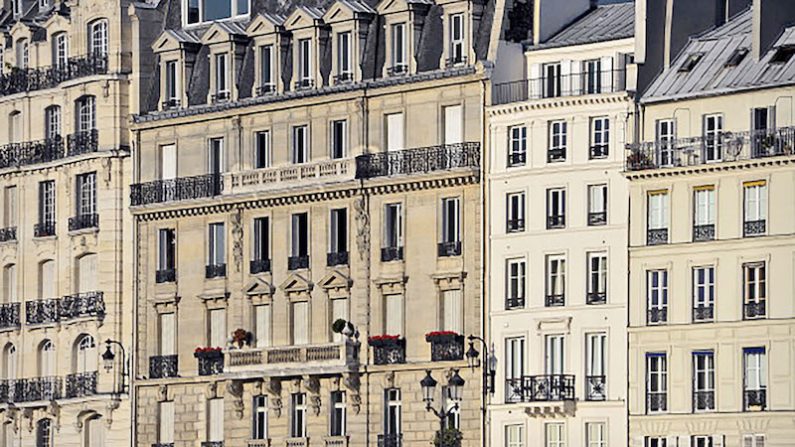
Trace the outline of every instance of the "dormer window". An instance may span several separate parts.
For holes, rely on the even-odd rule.
[[[183,0],[185,14],[184,18],[185,24],[190,25],[204,23],[248,15],[250,10],[250,0]]]
[[[466,62],[465,49],[464,51],[465,45],[464,41],[465,37],[464,30],[464,14],[461,13],[450,15],[449,22],[449,32],[450,46],[449,51],[448,66],[452,66],[465,63]]]
[[[175,59],[170,61],[166,61],[165,66],[165,95],[163,106],[164,109],[177,107],[180,105],[179,92],[178,63]]]
[[[346,32],[337,34],[337,50],[338,58],[337,65],[338,71],[337,82],[342,82],[351,81],[353,78],[351,41],[351,32]]]
[[[68,56],[68,44],[67,33],[63,32],[53,35],[52,52],[52,65],[55,67],[66,67]]]
[[[783,45],[785,46],[778,47],[771,59],[770,62],[776,64],[784,64],[788,62],[792,57],[795,53],[795,45]]]
[[[22,0],[12,0],[12,8],[13,16],[16,18],[22,15]]]
[[[308,88],[313,86],[312,69],[311,39],[300,39],[298,42],[298,53],[299,57],[298,64],[298,79],[297,88]]]
[[[393,25],[392,24],[391,33],[392,44],[391,53],[392,61],[389,73],[393,75],[398,74],[403,74],[408,72],[406,41],[406,23],[398,23]]]
[[[692,71],[703,56],[703,53],[695,53],[689,55],[681,66],[678,71],[681,72],[688,72]]]
[[[50,0],[39,0],[38,5],[39,3],[39,9],[42,10],[46,10],[50,5]]]
[[[226,101],[230,99],[230,95],[228,79],[228,55],[225,53],[220,53],[215,55],[215,93],[213,96],[213,102]]]
[[[262,95],[274,92],[275,90],[275,84],[273,81],[273,45],[264,45],[259,47],[259,80],[258,95]]]

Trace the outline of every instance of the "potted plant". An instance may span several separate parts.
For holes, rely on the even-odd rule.
[[[372,336],[368,338],[368,344],[373,347],[384,347],[396,345],[400,344],[401,341],[405,341],[398,335],[391,335],[386,334],[380,335]]]
[[[250,346],[253,337],[252,333],[245,330],[241,328],[237,328],[232,334],[231,340],[231,344],[237,346],[237,348],[241,348],[245,345],[246,346]]]
[[[373,347],[374,363],[379,365],[405,363],[405,339],[397,335],[391,335],[385,334],[381,335],[372,336],[368,338],[368,344]]]
[[[436,447],[459,447],[463,438],[463,435],[461,431],[455,428],[447,427],[439,431],[436,432],[431,443]]]
[[[463,359],[464,349],[464,336],[452,331],[434,331],[426,334],[426,341],[431,344],[432,361],[450,361]]]
[[[222,347],[213,347],[207,346],[209,347],[197,347],[194,351],[194,358],[214,358],[222,356]]]

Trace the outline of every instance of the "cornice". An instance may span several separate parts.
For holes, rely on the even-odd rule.
[[[631,102],[630,97],[624,92],[614,94],[604,95],[569,96],[567,97],[547,98],[538,100],[526,100],[523,102],[512,103],[507,105],[493,106],[487,109],[487,115],[492,116],[510,115],[517,113],[529,111],[582,106],[587,105],[598,105],[627,103]]]
[[[751,159],[739,161],[704,164],[685,167],[671,168],[663,168],[635,171],[624,171],[623,174],[630,181],[655,179],[677,177],[693,175],[725,173],[769,167],[788,166],[795,165],[795,156],[791,155],[789,156]]]

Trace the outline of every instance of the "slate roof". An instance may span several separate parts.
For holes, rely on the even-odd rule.
[[[786,28],[773,47],[757,60],[752,53],[752,11],[749,9],[737,15],[724,25],[691,39],[671,66],[653,81],[641,100],[642,103],[658,102],[692,97],[722,94],[738,91],[795,84],[795,56],[784,63],[772,63],[772,59],[780,47],[795,45],[795,27]],[[736,65],[727,65],[728,60],[740,49],[747,51],[745,57]],[[688,72],[680,70],[686,62],[700,54],[700,58]]]
[[[624,3],[601,5],[591,10],[542,43],[534,46],[527,46],[527,50],[572,46],[634,37],[635,27],[635,7],[634,3]]]
[[[353,11],[359,13],[366,13],[375,14],[376,10],[365,2],[358,0],[340,0],[340,3],[344,4],[348,7]]]

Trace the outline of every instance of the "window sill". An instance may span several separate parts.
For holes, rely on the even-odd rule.
[[[72,237],[90,234],[96,234],[100,231],[98,227],[87,227],[89,228],[84,228],[76,230],[68,231],[68,236]]]

